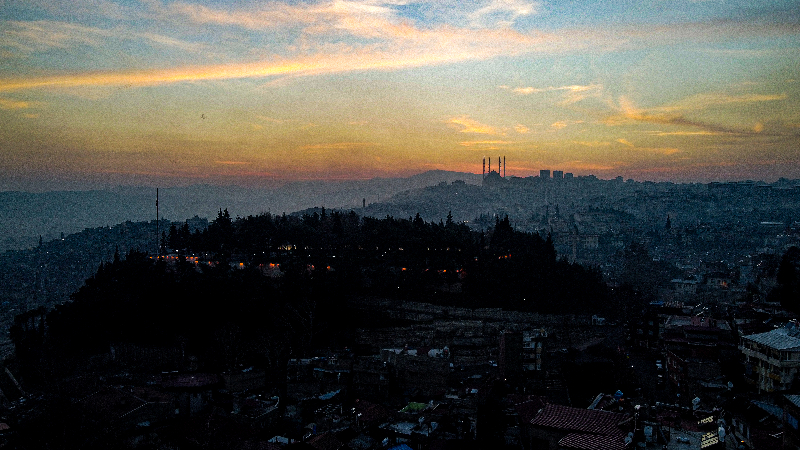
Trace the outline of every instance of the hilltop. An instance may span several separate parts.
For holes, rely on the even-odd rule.
[[[159,188],[159,217],[179,222],[194,216],[213,217],[219,208],[226,208],[234,216],[246,216],[264,212],[289,213],[317,206],[349,209],[362,207],[362,201],[369,203],[381,202],[400,192],[460,179],[472,184],[480,184],[480,175],[436,170],[402,178],[377,178],[366,180],[332,181],[300,181],[273,188],[250,188],[235,186],[194,185],[183,187]],[[49,241],[89,228],[114,225],[128,221],[148,221],[156,218],[156,187],[114,187],[105,190],[75,191],[26,192],[12,191],[0,192],[0,213],[4,219],[0,224],[0,251],[25,249],[36,246],[40,238]]]

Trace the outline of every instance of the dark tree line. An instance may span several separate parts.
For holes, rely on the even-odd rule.
[[[287,358],[307,356],[312,348],[350,345],[353,329],[364,324],[349,306],[356,299],[373,296],[439,302],[466,307],[491,307],[552,313],[593,313],[608,307],[608,294],[599,272],[558,259],[549,237],[515,231],[506,219],[497,219],[494,229],[484,235],[451,220],[428,224],[418,216],[407,219],[361,219],[353,213],[319,211],[299,216],[274,216],[269,214],[233,219],[223,210],[205,231],[189,232],[186,226],[171,226],[165,244],[183,255],[202,253],[211,257],[215,264],[195,264],[182,257],[170,261],[133,250],[101,265],[67,303],[19,320],[11,332],[29,381],[50,379],[71,370],[70,364],[117,347],[171,348],[176,354],[196,356],[208,371],[234,370],[244,364],[261,366],[272,371],[279,386]],[[258,265],[275,262],[280,267],[281,277],[266,276]]]
[[[408,219],[359,217],[353,212],[327,211],[322,208],[297,216],[263,214],[234,219],[223,209],[206,230],[190,233],[187,226],[172,226],[167,239],[168,248],[181,254],[211,252],[223,262],[233,258],[248,264],[279,263],[284,267],[332,268],[340,273],[338,278],[347,278],[351,286],[366,288],[360,294],[459,302],[468,306],[493,306],[542,312],[577,311],[603,311],[607,306],[607,293],[600,272],[558,259],[550,238],[514,230],[507,218],[496,218],[494,228],[485,234],[472,231],[463,223],[455,223],[449,214],[446,221],[426,222],[417,215]],[[454,297],[451,287],[460,282],[464,291]]]

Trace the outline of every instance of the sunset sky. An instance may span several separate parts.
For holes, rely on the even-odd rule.
[[[186,0],[0,0],[0,190],[80,189],[121,184],[173,186],[197,183],[267,185],[293,180],[405,176],[433,169],[480,173],[483,158],[506,156],[507,175],[530,176],[542,169],[642,180],[695,181],[800,178],[800,9],[796,0],[486,1],[306,1],[290,2]]]

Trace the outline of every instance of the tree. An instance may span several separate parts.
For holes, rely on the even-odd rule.
[[[231,250],[229,247],[231,242],[233,242],[233,223],[227,209],[220,209],[217,217],[209,226],[207,231],[208,237],[208,245],[212,251],[229,254]]]
[[[770,295],[774,301],[779,301],[783,307],[796,313],[800,313],[800,248],[792,245],[784,254],[781,259],[776,277],[777,285],[773,290]]]

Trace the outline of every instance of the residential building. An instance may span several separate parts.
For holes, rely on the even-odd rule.
[[[543,344],[548,335],[546,330],[542,328],[543,329],[536,329],[523,331],[523,343],[522,347],[523,355],[523,371],[542,371],[542,366]]]
[[[800,330],[795,323],[790,322],[784,327],[775,329],[771,331],[742,337],[739,348],[745,358],[745,377],[747,381],[755,385],[760,392],[786,391],[795,386],[795,382],[800,368]]]

